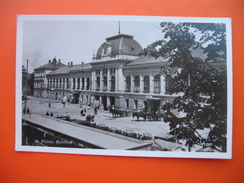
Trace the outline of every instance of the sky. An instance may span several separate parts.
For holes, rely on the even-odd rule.
[[[36,68],[47,63],[55,57],[61,60],[62,63],[67,64],[72,61],[75,64],[79,64],[82,62],[87,63],[92,62],[92,56],[105,41],[107,37],[118,35],[119,29],[121,34],[126,34],[134,36],[134,39],[144,48],[150,44],[162,38],[162,33],[160,27],[160,22],[150,21],[133,21],[130,19],[121,21],[119,20],[65,20],[60,19],[58,20],[41,20],[33,20],[23,21],[22,54],[22,65],[26,66],[26,61],[28,58],[28,72],[31,73]]]

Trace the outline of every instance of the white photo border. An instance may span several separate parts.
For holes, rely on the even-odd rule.
[[[153,157],[176,158],[199,158],[222,159],[232,159],[232,121],[233,99],[233,81],[232,74],[233,70],[232,65],[232,39],[231,18],[215,18],[181,17],[166,17],[144,16],[128,16],[106,15],[18,15],[17,19],[17,23],[16,66],[16,113],[16,118],[15,149],[16,151],[35,152],[57,153],[89,155],[123,156],[142,157]],[[22,112],[21,101],[22,93],[21,89],[22,69],[23,43],[23,23],[26,21],[84,21],[82,20],[91,21],[138,21],[145,22],[143,21],[154,22],[179,22],[202,23],[222,23],[226,24],[226,29],[227,63],[227,104],[227,153],[195,152],[184,152],[162,151],[144,151],[122,150],[109,150],[87,149],[68,148],[48,147],[26,146],[22,146]]]

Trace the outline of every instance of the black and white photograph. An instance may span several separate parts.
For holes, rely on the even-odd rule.
[[[16,151],[77,154],[84,155],[134,156],[143,157],[203,158],[230,159],[232,155],[232,49],[231,26],[231,20],[227,18],[152,17],[148,16],[78,15],[19,15],[17,19],[16,90]]]

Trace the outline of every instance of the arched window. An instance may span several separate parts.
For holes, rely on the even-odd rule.
[[[165,78],[165,92],[168,93],[170,92],[171,87],[171,83],[172,77],[169,75],[168,74]]]
[[[86,89],[85,88],[84,85],[85,87],[85,78],[82,78],[82,90]]]
[[[150,85],[149,77],[147,75],[145,76],[144,77],[144,93],[149,93],[149,89]]]
[[[66,89],[69,89],[69,79],[67,77],[66,82]]]
[[[80,89],[80,78],[77,78],[77,89]]]
[[[115,77],[113,75],[111,78],[111,92],[114,92],[115,90]]]
[[[156,75],[154,78],[154,93],[155,93],[159,94],[160,92],[161,83],[160,79],[160,75]]]
[[[108,77],[104,76],[103,81],[103,91],[106,91],[107,89],[107,78]]]
[[[73,78],[73,89],[75,89],[75,78]]]
[[[62,88],[62,81],[63,80],[59,79],[59,88]]]
[[[86,81],[86,90],[89,90],[90,86],[89,78],[87,78]]]
[[[97,77],[97,82],[96,80],[97,85],[96,90],[99,91],[100,89],[100,77]]]
[[[134,81],[134,92],[139,93],[140,89],[140,81],[139,76],[135,76]]]
[[[131,78],[132,77],[128,76],[126,78],[126,87],[125,91],[128,92],[130,92],[131,88]]]

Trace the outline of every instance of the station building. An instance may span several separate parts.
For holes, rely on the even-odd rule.
[[[84,63],[73,65],[72,61],[66,65],[59,62],[55,65],[56,59],[46,65],[40,67],[35,70],[35,84],[34,88],[36,96],[40,95],[40,90],[43,98],[44,97],[60,100],[63,102],[68,102],[84,104],[92,106],[99,106],[99,109],[108,110],[108,107],[114,105],[115,109],[139,110],[143,108],[150,112],[160,111],[163,105],[168,101],[172,101],[178,95],[172,95],[168,94],[170,86],[171,80],[177,73],[177,69],[172,72],[167,72],[167,68],[168,60],[161,58],[154,58],[146,56],[139,56],[139,54],[142,50],[142,48],[138,42],[132,38],[134,36],[123,34],[119,34],[114,36],[106,38],[105,42],[101,44],[96,53],[93,54],[93,61],[90,63]],[[52,70],[49,68],[52,64]]]

